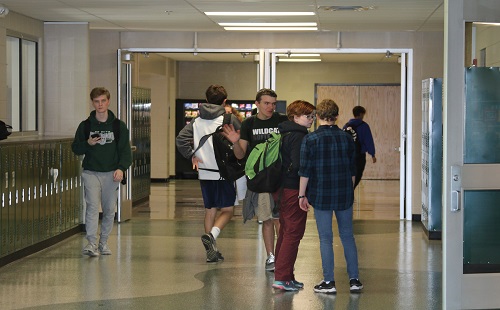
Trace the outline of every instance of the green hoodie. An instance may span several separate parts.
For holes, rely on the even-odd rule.
[[[120,120],[120,135],[118,143],[115,140],[113,130],[113,121],[116,117],[112,112],[108,110],[108,119],[104,122],[99,122],[95,116],[96,112],[92,111],[88,119],[90,120],[90,135],[96,133],[100,134],[101,138],[100,142],[94,146],[89,145],[87,141],[89,137],[85,133],[85,125],[84,121],[80,123],[76,132],[72,147],[73,152],[77,155],[85,155],[82,166],[86,170],[101,172],[107,172],[114,171],[118,168],[125,172],[131,164],[132,160],[131,149],[129,141],[129,131],[124,123]]]

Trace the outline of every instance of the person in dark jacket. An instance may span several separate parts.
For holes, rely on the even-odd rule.
[[[361,106],[355,106],[352,111],[354,118],[351,119],[344,125],[343,130],[350,126],[356,131],[357,136],[360,146],[359,151],[356,155],[355,164],[356,162],[356,173],[355,178],[354,189],[357,187],[361,180],[366,164],[366,152],[372,157],[372,162],[376,163],[377,159],[375,155],[375,147],[373,138],[371,130],[368,124],[363,121],[366,113],[366,109]]]
[[[281,123],[278,126],[279,130],[282,135],[282,148],[281,152],[284,171],[283,183],[281,188],[274,194],[275,201],[279,201],[280,214],[279,218],[280,226],[278,238],[275,253],[276,258],[275,263],[275,280],[272,286],[278,289],[290,291],[294,291],[303,288],[304,284],[295,279],[294,272],[294,265],[297,257],[299,244],[304,234],[306,225],[307,213],[300,209],[299,204],[299,177],[298,173],[300,164],[300,150],[303,138],[308,134],[308,130],[312,125],[315,119],[314,111],[315,107],[308,102],[302,100],[298,100],[291,103],[287,108],[287,116],[289,120]]]
[[[116,116],[108,109],[110,102],[110,93],[106,88],[98,87],[91,90],[90,97],[94,109],[88,119],[90,124],[88,133],[86,127],[87,121],[82,121],[77,129],[72,146],[73,152],[77,155],[85,155],[82,165],[83,166],[82,179],[84,186],[86,205],[85,220],[87,244],[83,250],[83,255],[95,256],[112,254],[106,242],[112,230],[118,194],[118,187],[124,176],[124,173],[132,163],[131,149],[129,139],[129,132],[124,122],[119,121],[119,139],[115,135],[113,126]],[[97,243],[97,236],[100,206],[102,207],[103,215],[98,246]]]

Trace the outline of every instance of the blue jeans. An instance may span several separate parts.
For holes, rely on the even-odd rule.
[[[333,240],[332,218],[334,211],[337,220],[339,233],[344,250],[344,254],[347,265],[347,272],[350,278],[359,278],[357,249],[353,233],[353,207],[343,211],[321,210],[314,209],[314,213],[320,241],[320,250],[322,262],[324,281],[334,281],[334,263]]]

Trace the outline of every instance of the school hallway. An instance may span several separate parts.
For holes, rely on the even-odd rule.
[[[255,309],[441,309],[442,295],[442,252],[441,241],[428,241],[420,222],[399,221],[399,186],[397,181],[363,181],[356,193],[354,230],[358,249],[360,277],[365,289],[359,294],[350,294],[342,246],[335,226],[334,236],[336,295],[313,293],[313,288],[322,278],[319,244],[313,212],[309,212],[305,235],[301,242],[295,269],[296,278],[305,284],[304,289],[294,292],[284,292],[271,288],[275,274],[264,270],[266,255],[259,225],[254,219],[243,224],[240,207],[236,207],[235,215],[217,239],[217,245],[226,260],[218,263],[205,263],[205,251],[200,238],[203,233],[204,210],[198,180],[173,180],[168,183],[152,183],[150,202],[134,207],[132,220],[115,225],[108,243],[113,254],[109,256],[90,257],[80,254],[86,243],[83,233],[71,237],[49,248],[0,268],[0,309]]]

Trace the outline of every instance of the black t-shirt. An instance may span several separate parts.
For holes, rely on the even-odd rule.
[[[287,116],[279,113],[275,112],[272,117],[266,120],[261,120],[255,115],[244,120],[241,126],[240,133],[240,138],[249,142],[249,146],[246,152],[249,152],[258,144],[267,140],[272,132],[279,133],[278,124],[284,121],[288,120]]]

